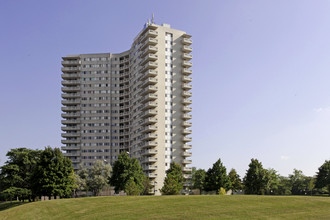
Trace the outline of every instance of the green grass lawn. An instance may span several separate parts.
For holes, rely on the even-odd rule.
[[[0,211],[0,219],[85,219],[330,219],[330,197],[288,196],[251,196],[243,195],[241,196],[152,196],[128,197],[124,196],[108,197],[99,197],[72,199],[66,199],[29,203]]]

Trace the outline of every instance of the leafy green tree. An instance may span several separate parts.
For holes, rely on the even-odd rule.
[[[294,169],[293,174],[290,174],[289,177],[291,184],[291,193],[294,195],[304,195],[308,189],[308,184],[309,180],[307,178],[303,173],[301,170]]]
[[[229,190],[231,187],[231,183],[227,173],[225,165],[224,167],[220,159],[213,164],[213,166],[206,172],[204,188],[207,191],[219,191],[220,187],[222,187],[226,190]]]
[[[320,166],[317,173],[316,182],[315,184],[317,188],[320,188],[327,187],[329,196],[330,196],[330,160],[328,161],[326,160],[321,167]]]
[[[51,196],[70,197],[71,194],[75,186],[74,183],[74,174],[72,164],[69,158],[64,157],[60,149],[56,148],[46,147],[41,153],[40,158],[34,171],[32,178],[33,185],[32,190],[36,195],[41,196],[43,195],[51,197]]]
[[[112,169],[110,165],[105,165],[103,161],[97,160],[91,167],[82,169],[83,170],[78,171],[78,176],[81,178],[77,179],[77,185],[79,185],[81,189],[85,189],[86,191],[90,191],[92,192],[94,196],[98,195],[103,188],[108,185],[108,180],[110,176]]]
[[[136,196],[140,194],[140,189],[139,187],[135,182],[133,178],[130,178],[125,185],[125,193],[128,195]]]
[[[315,187],[315,178],[313,178],[311,177],[309,182],[308,185],[308,191],[310,192],[311,196],[313,195],[313,191]]]
[[[251,163],[249,164],[249,168],[243,180],[244,185],[246,194],[264,194],[266,185],[267,183],[266,174],[267,176],[267,172],[263,167],[261,162],[260,162],[256,159],[251,159]]]
[[[231,183],[231,188],[234,192],[235,191],[243,189],[242,181],[241,181],[240,177],[237,173],[235,169],[231,169],[229,173],[228,174],[229,179]]]
[[[145,176],[143,170],[138,161],[136,158],[129,158],[128,154],[124,152],[122,152],[118,157],[113,166],[113,171],[112,175],[109,179],[109,181],[110,185],[114,186],[117,193],[122,190],[126,191],[125,190],[125,187],[127,183],[130,179],[134,179],[133,180],[139,189],[139,194],[143,193],[144,187],[143,183]]]
[[[287,177],[281,176],[280,175],[278,179],[279,183],[277,191],[277,193],[275,194],[280,195],[290,195],[291,193],[291,189],[292,187],[290,179]]]
[[[164,184],[161,190],[162,194],[167,195],[178,195],[183,188],[183,184],[184,180],[182,171],[182,167],[174,162],[173,161],[170,165],[170,167],[166,172],[167,175],[166,176],[164,180]]]
[[[9,189],[8,193],[11,192],[22,192],[21,195],[25,194],[24,195],[28,197],[29,201],[35,197],[31,192],[32,186],[32,175],[36,167],[37,162],[40,158],[41,150],[33,150],[25,148],[19,148],[15,149],[12,149],[6,153],[7,158],[8,156],[8,161],[6,161],[5,165],[0,168],[0,191],[4,191],[7,189]],[[9,188],[12,188],[11,191]]]
[[[265,180],[266,182],[265,189],[265,193],[269,195],[273,195],[278,194],[279,186],[280,185],[279,174],[277,174],[277,171],[271,168],[267,170],[266,171],[266,176]]]
[[[199,169],[195,171],[194,171],[192,175],[193,187],[195,189],[199,189],[201,192],[203,189],[205,181],[206,171],[203,169]]]

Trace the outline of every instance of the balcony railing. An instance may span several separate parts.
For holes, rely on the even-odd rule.
[[[64,67],[60,70],[62,70],[62,72],[75,72],[80,71],[80,68],[78,67]]]
[[[191,39],[187,38],[183,38],[182,43],[185,45],[191,45],[193,41]]]
[[[192,74],[192,70],[188,68],[183,68],[182,73],[182,74],[187,75],[188,75]]]

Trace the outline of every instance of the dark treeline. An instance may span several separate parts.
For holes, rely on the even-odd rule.
[[[273,195],[300,195],[329,194],[330,190],[330,161],[325,161],[324,163],[314,177],[305,176],[301,170],[294,169],[292,174],[287,177],[283,176],[280,176],[276,170],[272,169],[264,169],[261,162],[256,159],[251,159],[248,169],[243,179],[240,178],[235,169],[231,169],[228,174],[226,168],[222,163],[220,159],[214,163],[212,167],[207,170],[193,168],[192,174],[192,189],[198,189],[202,191],[216,191],[218,194],[221,188],[227,191],[232,190],[233,192],[242,191],[246,194]]]

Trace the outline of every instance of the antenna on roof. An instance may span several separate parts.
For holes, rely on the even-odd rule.
[[[152,13],[152,18],[151,23],[154,24],[154,13]]]

